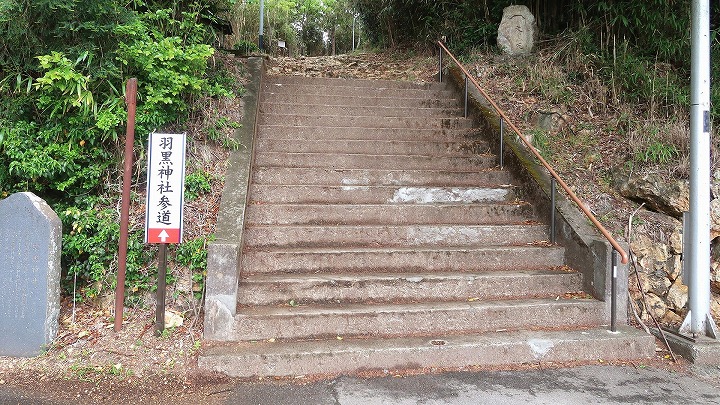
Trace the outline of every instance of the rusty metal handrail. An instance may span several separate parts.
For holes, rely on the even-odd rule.
[[[547,169],[550,174],[573,201],[620,255],[622,264],[628,264],[628,255],[610,233],[597,219],[575,194],[537,150],[525,137],[517,127],[509,120],[507,115],[487,93],[483,90],[475,79],[447,48],[442,41],[436,41],[440,47],[454,62],[461,70],[464,74],[466,78],[470,80],[476,88],[505,122],[528,148],[543,166]],[[442,66],[440,68],[442,72]]]

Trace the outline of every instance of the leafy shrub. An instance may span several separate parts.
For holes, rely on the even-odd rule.
[[[246,40],[239,40],[233,47],[233,49],[238,51],[246,55],[254,53],[259,52],[259,48],[257,44],[250,42]]]
[[[93,299],[104,291],[115,287],[117,270],[117,248],[119,241],[120,228],[118,215],[115,210],[101,207],[101,204],[94,204],[87,208],[71,207],[59,212],[64,227],[63,246],[63,261],[67,268],[68,279],[79,279],[81,287],[78,297],[82,299]],[[129,233],[127,258],[126,285],[128,293],[149,289],[153,279],[148,267],[154,257],[153,252],[144,246],[142,230]]]
[[[126,116],[122,88],[126,77],[139,78],[137,134],[139,155],[143,156],[144,140],[149,131],[184,121],[192,109],[192,100],[200,95],[226,96],[231,94],[225,87],[227,80],[207,80],[208,61],[215,51],[206,43],[214,37],[200,12],[206,2],[173,2],[181,11],[156,7],[163,3],[134,1],[128,6],[150,10],[141,14],[114,0],[49,0],[40,2],[21,1],[0,3],[0,198],[17,191],[33,191],[52,205],[63,221],[63,268],[69,279],[80,284],[80,297],[92,298],[114,286],[117,267],[116,253],[119,239],[119,220],[112,194],[119,161],[118,133],[122,132]],[[153,288],[155,275],[153,271],[154,249],[143,246],[143,231],[134,230],[129,237],[126,281],[129,293]],[[206,192],[210,179],[190,178],[194,192]]]
[[[185,181],[185,191],[184,195],[187,200],[196,200],[200,195],[208,193],[211,191],[211,182],[212,180],[210,174],[202,170],[198,170],[186,176]]]
[[[205,278],[207,274],[207,244],[214,240],[214,235],[196,238],[179,245],[176,250],[176,261],[180,264],[187,267],[192,272],[193,290],[196,298],[200,299],[204,288]]]

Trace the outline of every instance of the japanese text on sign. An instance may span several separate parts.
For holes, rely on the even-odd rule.
[[[186,134],[166,134],[152,133],[149,138],[148,145],[147,187],[145,239],[146,243],[180,243],[182,239],[184,179],[185,175],[185,156]]]

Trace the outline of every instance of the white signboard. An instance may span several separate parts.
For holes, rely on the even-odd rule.
[[[152,133],[149,138],[148,147],[147,190],[145,232],[145,243],[182,243],[185,164],[186,134],[166,134]]]

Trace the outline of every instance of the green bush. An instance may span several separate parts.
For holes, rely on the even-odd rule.
[[[186,200],[195,200],[201,195],[209,193],[211,190],[211,175],[202,170],[199,170],[187,175],[185,179],[185,191],[184,195]]]
[[[180,264],[187,267],[192,272],[193,290],[196,298],[200,299],[204,290],[205,278],[207,274],[207,244],[214,240],[213,234],[206,237],[200,237],[186,242],[178,246],[176,250],[176,261]]]
[[[33,191],[52,205],[63,221],[63,269],[69,281],[77,281],[81,298],[92,298],[114,286],[117,269],[117,249],[119,238],[119,221],[116,205],[120,146],[118,140],[126,119],[123,90],[127,77],[138,77],[136,145],[139,156],[143,156],[146,137],[150,131],[182,123],[191,113],[193,100],[202,95],[228,96],[227,80],[208,80],[208,62],[214,51],[207,43],[215,38],[202,12],[207,7],[207,1],[155,2],[134,1],[127,5],[113,0],[50,0],[39,2],[19,0],[0,3],[0,197],[19,191]],[[131,230],[129,237],[126,281],[129,293],[152,289],[154,284],[154,248],[143,246],[143,231]],[[191,178],[190,186],[195,193],[207,192],[209,179]],[[131,7],[150,10],[140,14]]]
[[[233,47],[233,49],[238,51],[245,55],[254,53],[259,52],[259,48],[257,44],[253,43],[246,40],[239,40]]]

